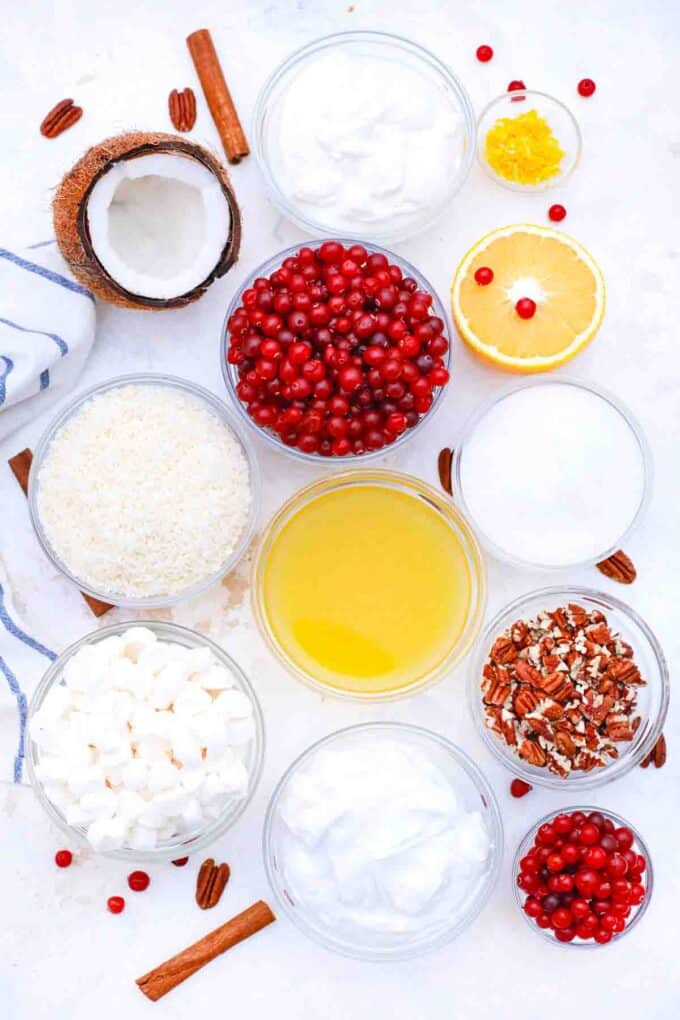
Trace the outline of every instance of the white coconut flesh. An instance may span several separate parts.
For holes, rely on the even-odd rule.
[[[131,294],[159,300],[176,298],[193,290],[208,278],[219,262],[231,231],[231,213],[227,199],[216,176],[201,162],[183,155],[158,153],[145,155],[113,163],[110,169],[97,180],[90,194],[87,207],[87,221],[92,248],[98,260],[113,281]]]

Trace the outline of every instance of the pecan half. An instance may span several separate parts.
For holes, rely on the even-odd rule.
[[[608,558],[596,564],[598,570],[607,577],[622,584],[630,584],[635,581],[637,574],[636,569],[631,559],[622,550],[618,550]]]
[[[201,909],[208,909],[214,907],[219,901],[230,876],[230,869],[228,864],[224,863],[217,865],[213,859],[209,858],[202,863],[198,873],[196,887],[196,902]]]
[[[445,492],[452,496],[452,462],[453,450],[450,448],[443,448],[438,455],[438,471],[440,483]]]
[[[513,642],[508,638],[502,637],[496,640],[490,651],[490,658],[492,662],[499,664],[506,665],[516,660],[518,654]]]
[[[538,767],[546,765],[546,755],[542,748],[535,742],[530,740],[523,740],[519,747],[518,752],[520,756],[530,764]]]
[[[667,757],[667,748],[665,736],[661,734],[651,752],[644,758],[640,764],[642,768],[647,768],[650,764],[654,764],[656,768],[661,768],[666,763]]]
[[[175,89],[170,94],[168,100],[169,115],[175,129],[181,132],[188,132],[194,127],[196,120],[196,102],[195,95],[192,89],[187,87],[181,92]]]
[[[82,108],[75,105],[72,98],[67,98],[56,104],[45,117],[40,126],[40,133],[45,137],[51,139],[55,138],[72,126],[82,117],[83,112]]]

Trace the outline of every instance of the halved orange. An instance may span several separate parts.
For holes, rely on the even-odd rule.
[[[605,306],[605,284],[600,269],[583,246],[568,235],[551,228],[529,224],[517,224],[498,229],[486,235],[467,252],[457,269],[451,291],[453,317],[461,336],[481,357],[506,370],[524,373],[548,371],[569,361],[593,338],[602,320]],[[530,318],[522,318],[516,311],[516,302],[524,297],[536,302],[536,313]],[[487,285],[476,283],[475,274],[481,266],[493,270],[493,281]]]

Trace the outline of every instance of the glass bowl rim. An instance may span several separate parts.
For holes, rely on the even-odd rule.
[[[612,392],[600,386],[573,376],[565,375],[548,378],[530,379],[520,383],[510,384],[477,406],[464,423],[459,432],[452,459],[453,497],[473,526],[482,545],[495,559],[521,569],[526,569],[540,573],[555,571],[575,570],[584,567],[590,567],[608,557],[623,545],[643,518],[651,499],[654,477],[654,467],[652,455],[645,433],[633,412]],[[461,475],[461,463],[464,451],[475,430],[482,420],[497,404],[523,390],[530,388],[562,385],[573,387],[593,394],[611,406],[626,423],[637,443],[642,461],[643,483],[640,502],[626,530],[612,545],[594,557],[572,563],[562,564],[538,564],[510,554],[488,537],[476,520],[465,499]]]
[[[245,554],[253,535],[260,509],[262,484],[259,465],[253,444],[224,401],[204,387],[183,378],[163,373],[142,372],[115,376],[79,392],[52,418],[44,429],[37,444],[29,475],[28,490],[29,513],[34,532],[43,551],[54,566],[84,593],[100,601],[128,609],[145,609],[168,608],[202,593],[236,567]],[[156,595],[140,597],[127,597],[111,592],[98,591],[77,577],[52,548],[41,521],[38,506],[39,474],[53,440],[62,427],[75,416],[88,401],[102,393],[122,387],[139,385],[164,387],[182,392],[196,399],[228,429],[243,452],[249,471],[251,499],[247,520],[241,537],[223,566],[209,577],[171,595]]]
[[[262,850],[267,880],[283,912],[304,935],[329,950],[345,956],[372,962],[391,962],[416,957],[440,948],[455,939],[475,921],[488,902],[498,882],[504,853],[504,832],[501,812],[491,784],[475,761],[460,747],[438,732],[414,724],[396,721],[374,721],[342,727],[313,742],[290,763],[278,780],[268,803],[262,833]],[[379,732],[386,733],[407,734],[437,745],[465,772],[483,801],[489,821],[487,828],[490,839],[490,850],[488,871],[478,895],[461,921],[439,933],[437,938],[408,949],[389,951],[353,950],[347,946],[341,947],[336,940],[313,928],[295,912],[279,890],[272,865],[272,832],[275,814],[282,794],[289,780],[307,760],[323,747],[354,733]]]
[[[544,91],[535,89],[520,89],[498,94],[487,103],[481,111],[477,119],[477,126],[475,151],[478,164],[492,181],[512,191],[523,193],[542,193],[565,183],[579,164],[583,151],[583,136],[575,114],[563,101]],[[527,98],[536,97],[554,104],[565,114],[573,130],[576,141],[574,157],[568,169],[556,178],[535,185],[516,182],[507,180],[493,170],[488,164],[482,152],[483,137],[480,128],[484,120],[491,112],[495,106],[501,106],[505,102],[512,101],[512,97]]]
[[[253,799],[262,775],[266,742],[266,733],[263,712],[254,687],[240,664],[214,640],[191,629],[168,621],[139,619],[122,621],[92,631],[73,642],[59,654],[46,670],[32,695],[27,709],[25,758],[30,784],[37,799],[51,820],[62,832],[99,857],[144,863],[167,861],[205,848],[234,826]],[[246,694],[252,706],[255,732],[252,743],[253,768],[249,772],[249,788],[244,798],[223,815],[207,824],[189,842],[147,850],[137,850],[130,848],[106,851],[93,850],[81,828],[69,825],[45,792],[43,784],[35,773],[35,765],[39,760],[36,745],[30,734],[30,724],[48,692],[60,682],[64,665],[80,648],[137,627],[149,628],[160,638],[187,642],[187,647],[208,647],[222,665],[226,666],[235,679],[239,690]]]
[[[594,789],[623,777],[652,750],[663,728],[670,700],[670,679],[667,661],[658,639],[646,621],[630,606],[615,596],[589,587],[560,585],[536,589],[517,597],[503,606],[488,624],[478,638],[468,666],[467,692],[468,707],[477,731],[484,744],[498,762],[519,778],[532,784],[574,795],[580,790]],[[588,598],[606,603],[610,609],[633,623],[644,635],[658,672],[660,692],[659,710],[655,720],[650,720],[650,731],[635,751],[617,759],[612,764],[625,760],[625,765],[613,777],[610,773],[611,765],[586,774],[572,781],[554,775],[547,770],[530,770],[485,726],[481,702],[479,679],[483,663],[494,639],[504,628],[504,622],[522,611],[523,607],[537,599],[551,599],[559,597],[567,599]]]
[[[465,515],[447,495],[417,476],[391,470],[355,468],[317,478],[294,492],[272,515],[261,536],[251,566],[251,603],[258,630],[265,644],[288,674],[322,695],[338,700],[371,703],[397,701],[419,693],[441,681],[469,655],[476,643],[482,626],[487,600],[487,575],[485,558],[474,529]],[[271,544],[286,522],[312,501],[329,492],[357,484],[361,485],[380,484],[394,491],[405,491],[421,497],[443,515],[452,530],[461,532],[473,589],[473,596],[464,631],[442,662],[415,683],[400,689],[383,692],[356,692],[330,686],[316,679],[302,669],[288,656],[270,631],[263,595],[263,568]]]
[[[317,453],[308,453],[286,445],[266,427],[256,424],[248,414],[236,392],[235,367],[227,363],[228,339],[227,322],[240,304],[243,292],[251,287],[256,278],[267,275],[281,264],[284,259],[295,254],[303,247],[318,247],[323,241],[320,237],[307,244],[303,240],[273,255],[250,272],[238,286],[230,301],[222,324],[220,338],[220,369],[232,406],[242,422],[272,448],[298,461],[324,466],[332,469],[337,465],[343,471],[351,464],[366,464],[388,456],[400,449],[427,423],[441,410],[444,396],[451,383],[451,379],[436,390],[431,407],[420,419],[416,425],[402,433],[394,442],[376,451],[371,451],[358,455],[324,457]],[[451,366],[454,333],[449,309],[441,300],[436,290],[422,272],[404,257],[374,242],[344,237],[327,237],[345,246],[361,243],[370,254],[377,253],[384,255],[396,264],[431,294],[434,313],[443,320],[449,347],[444,357],[446,369],[450,372]]]
[[[256,159],[272,199],[282,213],[300,228],[314,236],[329,236],[329,228],[299,213],[285,196],[276,182],[265,153],[263,123],[272,94],[281,81],[301,62],[324,49],[356,43],[377,43],[407,50],[435,70],[455,96],[464,121],[466,136],[462,159],[455,184],[445,200],[423,223],[396,234],[385,233],[382,239],[389,243],[399,242],[429,229],[436,223],[441,214],[460,190],[470,174],[477,146],[477,121],[471,100],[464,85],[443,60],[427,48],[398,34],[368,29],[341,31],[318,37],[288,53],[264,82],[257,96],[252,118],[251,131]],[[355,240],[361,238],[363,230],[353,234]]]
[[[651,854],[645,841],[637,829],[626,819],[614,812],[600,806],[576,804],[553,810],[534,823],[520,840],[512,862],[511,877],[515,902],[526,923],[546,941],[559,949],[563,948],[584,951],[599,949],[618,943],[644,916],[651,900],[654,886],[654,872]],[[524,911],[521,896],[523,892],[517,885],[516,880],[519,870],[519,862],[529,848],[533,838],[541,825],[550,821],[559,814],[572,812],[579,811],[584,813],[597,812],[617,823],[617,827],[626,827],[631,830],[640,849],[646,860],[645,879],[645,898],[638,907],[632,919],[622,932],[614,934],[610,942],[601,944],[594,941],[575,941],[562,943],[546,930],[539,928]]]

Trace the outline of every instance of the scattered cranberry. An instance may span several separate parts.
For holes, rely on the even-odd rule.
[[[107,906],[109,911],[114,914],[119,914],[124,910],[125,904],[124,898],[119,896],[111,896],[107,901]]]
[[[524,319],[530,319],[535,315],[536,309],[536,302],[529,298],[520,298],[516,303],[515,308],[518,315]]]
[[[146,890],[150,883],[150,877],[145,871],[138,870],[128,874],[128,885],[132,891],[139,892]]]
[[[66,868],[70,866],[73,860],[73,855],[71,851],[67,849],[62,849],[57,851],[54,858],[56,865],[60,868]]]
[[[174,866],[178,867],[182,867],[186,865],[189,860],[189,856],[176,859],[171,862]]]
[[[475,281],[481,286],[487,286],[493,281],[494,275],[493,270],[488,267],[481,267],[476,270],[474,277]]]
[[[510,791],[512,796],[516,798],[520,798],[524,796],[533,789],[532,785],[520,779],[513,779],[510,785]]]
[[[314,455],[344,457],[384,448],[415,426],[432,405],[437,392],[450,381],[444,358],[450,348],[443,320],[431,314],[433,297],[379,252],[369,254],[361,244],[345,247],[338,241],[325,241],[316,248],[302,247],[267,278],[259,278],[241,294],[241,305],[229,316],[227,361],[238,372],[237,395],[256,424],[278,436],[284,444]]]
[[[491,46],[484,44],[478,47],[476,51],[476,56],[479,61],[485,63],[491,60],[494,52]]]
[[[561,222],[566,216],[567,212],[565,207],[560,204],[554,204],[549,207],[548,213],[549,219],[554,222]]]
[[[596,84],[591,78],[585,78],[578,82],[577,90],[580,96],[587,98],[592,96],[596,90]]]
[[[524,912],[542,929],[552,931],[557,941],[567,943],[578,940],[605,944],[623,931],[646,896],[646,889],[642,879],[647,863],[643,855],[634,850],[635,836],[628,827],[617,827],[599,811],[575,812],[558,814],[537,829],[534,843],[520,861],[516,884],[527,895],[523,905]]]
[[[507,91],[510,92],[518,91],[522,91],[526,89],[525,83],[521,80],[513,80],[508,84]],[[514,96],[511,101],[514,102],[519,102],[524,101],[526,97],[522,96]]]

